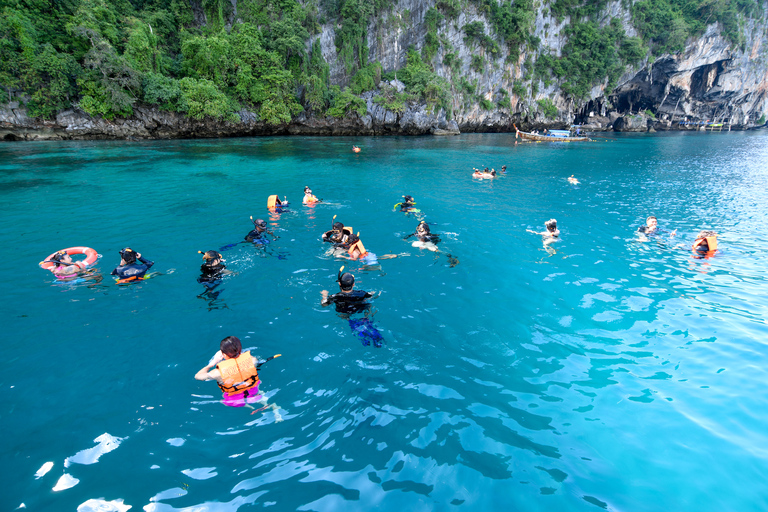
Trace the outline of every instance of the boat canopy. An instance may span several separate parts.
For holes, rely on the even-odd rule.
[[[549,134],[554,137],[569,137],[570,135],[570,131],[568,130],[549,130]]]

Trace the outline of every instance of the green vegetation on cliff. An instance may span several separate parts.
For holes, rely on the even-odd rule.
[[[285,124],[302,111],[335,117],[366,113],[360,94],[378,88],[382,79],[400,79],[407,87],[401,94],[386,88],[375,102],[399,113],[409,101],[425,101],[430,109],[443,108],[450,114],[452,104],[480,104],[484,108],[510,108],[509,91],[499,91],[492,101],[478,96],[477,81],[461,75],[468,68],[480,74],[507,55],[508,63],[517,65],[519,54],[541,51],[537,61],[525,61],[526,77],[515,79],[511,92],[519,97],[525,92],[535,95],[539,78],[547,85],[556,80],[567,95],[580,100],[598,83],[615,81],[627,66],[643,59],[648,54],[680,50],[688,37],[702,33],[707,23],[720,22],[724,35],[736,44],[744,44],[743,25],[746,18],[763,16],[756,0],[639,0],[631,6],[632,19],[641,37],[627,37],[619,21],[599,19],[607,0],[557,0],[546,6],[557,19],[572,18],[563,33],[568,37],[559,57],[550,54],[533,34],[537,4],[530,0],[436,0],[424,13],[425,41],[408,51],[405,67],[388,71],[368,56],[372,26],[378,31],[385,18],[402,30],[411,30],[415,19],[408,11],[396,12],[395,0],[67,0],[0,0],[0,92],[5,95],[3,102],[21,100],[31,116],[49,118],[74,104],[91,114],[109,119],[131,115],[141,103],[194,117],[236,121],[243,107],[255,113],[265,124]],[[331,84],[329,64],[324,60],[318,36],[322,24],[335,26],[335,50],[346,74],[346,88]],[[463,33],[465,45],[482,50],[463,61],[445,36],[449,26]],[[459,12],[474,8],[484,19],[458,26]],[[435,73],[441,61],[451,82]]]

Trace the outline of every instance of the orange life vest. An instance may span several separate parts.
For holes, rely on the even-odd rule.
[[[130,276],[130,277],[122,279],[118,279],[115,284],[124,284],[129,283],[135,281],[144,279],[144,276],[141,277],[137,276]]]
[[[318,201],[318,198],[317,200],[316,196],[309,194],[311,195],[305,196],[304,201],[306,203],[313,203]]]
[[[268,208],[275,208],[278,203],[279,200],[278,195],[270,195],[268,198]]]
[[[342,229],[345,231],[349,234],[353,234],[353,230],[352,227],[348,226],[346,226]]]
[[[699,246],[703,245],[704,241],[706,241],[708,248],[707,252],[711,252],[717,250],[717,240],[716,236],[711,236],[698,239],[693,243],[692,250],[696,250]]]
[[[352,258],[359,258],[365,256],[367,252],[361,240],[359,240],[349,248],[348,253]],[[360,254],[359,256],[355,256],[354,253],[355,250],[359,250]]]
[[[253,358],[250,354],[250,351],[246,351],[236,358],[226,359],[218,364],[217,369],[221,372],[222,382],[218,384],[222,391],[230,395],[237,394],[256,386],[260,382],[256,368],[253,363]]]

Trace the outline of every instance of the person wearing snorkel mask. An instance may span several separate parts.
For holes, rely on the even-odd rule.
[[[110,275],[116,275],[120,281],[130,281],[142,279],[146,273],[154,264],[154,262],[147,260],[140,254],[130,248],[126,248],[119,252],[121,259],[119,266],[112,271]]]
[[[198,253],[203,254],[204,263],[200,266],[201,275],[198,279],[198,282],[203,283],[210,283],[220,278],[227,271],[221,254],[214,250],[210,250],[203,253],[202,251],[198,251]]]
[[[413,197],[408,195],[403,196],[403,202],[398,203],[394,206],[393,210],[399,206],[401,212],[410,212],[414,207],[416,203]]]
[[[355,278],[351,273],[341,273],[342,267],[337,277],[337,281],[341,291],[330,296],[328,290],[322,290],[321,293],[322,298],[321,303],[322,306],[327,306],[331,304],[335,304],[336,312],[348,315],[370,310],[370,304],[365,300],[374,296],[370,293],[362,290],[354,290]]]
[[[305,186],[304,191],[303,204],[312,204],[320,201],[317,197],[312,194],[312,190],[307,186]]]
[[[275,235],[267,230],[267,224],[265,220],[261,219],[254,220],[251,216],[251,219],[254,225],[254,229],[247,234],[244,239],[249,242],[256,244],[265,244],[269,243],[269,239],[266,236],[267,233]]]
[[[51,271],[55,276],[70,276],[75,277],[82,269],[80,266],[76,265],[74,261],[66,251],[58,251],[51,259],[55,266]]]
[[[429,226],[425,221],[421,221],[417,227],[416,232],[408,235],[403,239],[406,240],[412,236],[416,236],[420,242],[431,242],[435,244],[439,242],[439,238],[436,234],[432,234],[430,230]]]
[[[323,242],[329,242],[335,244],[346,244],[348,240],[349,234],[347,231],[345,231],[343,223],[339,222],[333,222],[333,229],[324,233],[322,236]]]

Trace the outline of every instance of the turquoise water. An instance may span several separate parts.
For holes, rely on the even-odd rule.
[[[765,133],[672,134],[609,137],[593,143],[514,145],[510,135],[466,135],[450,138],[274,138],[148,142],[8,143],[0,145],[1,245],[6,296],[0,401],[2,508],[38,510],[215,510],[430,510],[765,510],[768,506],[767,266],[768,138]],[[227,335],[237,335],[260,356],[283,354],[261,368],[262,389],[280,413],[225,407],[215,384],[192,379]],[[320,307],[320,290],[336,291],[336,272],[341,265],[355,273],[359,288],[377,291],[373,320],[385,339],[382,347],[364,346],[332,308]],[[213,299],[197,281],[201,251],[240,241],[251,228],[250,216],[266,218],[279,238],[264,251],[241,244],[224,252],[230,274]],[[401,255],[372,268],[330,256],[319,239],[334,217],[359,231],[369,252]],[[83,244],[99,251],[98,275],[75,283],[57,282],[36,264],[55,250]],[[401,240],[419,220],[391,210],[402,194],[411,194],[442,241],[437,255]],[[156,277],[138,284],[117,286],[109,275],[126,245],[155,261]],[[700,228],[719,231],[720,251],[711,259],[694,259],[688,248]],[[640,241],[634,232],[650,213],[677,236]],[[471,180],[471,167],[509,165],[508,175],[492,182]],[[551,216],[558,220],[562,239],[546,248],[536,234]],[[269,217],[265,198],[274,192],[296,203],[291,212]],[[305,184],[328,203],[311,208],[299,206]],[[572,173],[582,182],[578,187],[566,183]],[[364,149],[358,156],[349,151],[354,142]],[[452,268],[445,253],[460,261]]]

